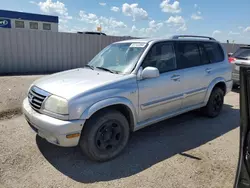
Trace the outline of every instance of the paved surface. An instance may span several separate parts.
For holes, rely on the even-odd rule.
[[[129,187],[134,188],[141,187],[145,188],[149,187],[190,188],[202,187],[211,188],[232,187],[233,185],[237,162],[239,137],[239,95],[232,91],[225,99],[225,105],[222,113],[218,118],[210,119],[198,115],[194,112],[183,115],[157,124],[134,133],[131,138],[128,146],[124,152],[117,158],[111,161],[104,163],[96,163],[88,161],[81,153],[79,148],[62,148],[54,146],[39,138],[35,134],[29,127],[22,116],[17,116],[0,121],[0,187],[9,188],[23,187],[27,188],[46,187],[82,187],[104,188]],[[18,78],[17,83],[24,84]]]

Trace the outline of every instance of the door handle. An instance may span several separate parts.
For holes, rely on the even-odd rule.
[[[171,75],[171,80],[176,81],[180,81],[180,75],[173,75],[172,77]]]
[[[213,70],[211,68],[207,68],[204,70],[208,73],[209,73]]]

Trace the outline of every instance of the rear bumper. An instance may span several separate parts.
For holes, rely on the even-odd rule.
[[[39,113],[32,109],[29,103],[27,97],[23,102],[23,107],[22,105],[23,112],[27,121],[33,130],[37,132],[38,135],[45,139],[49,142],[56,145],[65,147],[69,147],[78,145],[79,140],[80,136],[73,138],[66,138],[66,135],[78,133],[81,134],[82,129],[85,122],[85,120],[81,120],[65,121],[53,118],[49,116],[42,114]]]
[[[232,79],[234,84],[239,84],[240,82],[240,80],[239,73],[234,73],[233,71],[232,75]]]

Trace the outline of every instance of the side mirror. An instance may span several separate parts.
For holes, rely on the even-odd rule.
[[[153,67],[147,67],[145,68],[144,68],[141,75],[143,79],[154,78],[159,77],[159,70],[157,68]]]

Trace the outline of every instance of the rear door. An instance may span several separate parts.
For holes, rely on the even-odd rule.
[[[211,81],[213,72],[212,67],[203,46],[201,46],[199,42],[185,42],[177,42],[176,46],[178,57],[178,63],[179,69],[183,69],[183,97],[182,108],[189,108],[201,104],[204,100],[206,92],[208,86]]]

